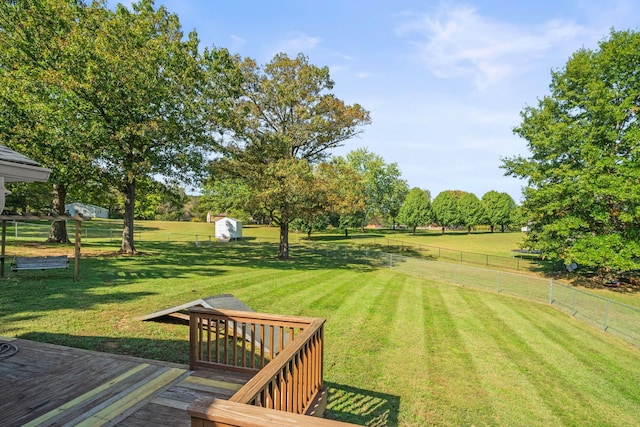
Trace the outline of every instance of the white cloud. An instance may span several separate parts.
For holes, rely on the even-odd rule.
[[[231,42],[229,48],[230,51],[235,52],[239,51],[246,44],[246,40],[244,38],[231,34],[230,37]]]
[[[582,27],[571,22],[552,20],[532,28],[525,28],[480,15],[474,8],[464,5],[456,5],[446,8],[442,7],[433,14],[405,14],[405,20],[397,30],[398,36],[418,36],[412,43],[416,50],[418,59],[424,64],[431,73],[440,78],[461,78],[469,80],[477,88],[482,90],[500,81],[522,72],[538,58],[561,45],[573,41],[585,31]]]
[[[313,37],[301,32],[288,33],[289,38],[278,45],[275,53],[284,52],[291,56],[294,56],[302,52],[307,54],[315,49],[322,41],[322,39],[318,37]]]

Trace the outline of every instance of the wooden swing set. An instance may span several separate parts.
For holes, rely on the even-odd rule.
[[[79,266],[81,243],[81,223],[83,219],[80,215],[73,217],[66,215],[51,216],[45,215],[0,215],[1,227],[0,277],[5,277],[6,251],[6,234],[7,222],[18,222],[39,221],[46,220],[51,222],[72,220],[75,221],[74,269],[74,281],[77,281],[79,277]],[[30,257],[16,256],[11,268],[12,271],[31,270],[43,270],[61,268],[68,268],[69,264],[69,259],[67,255],[61,256],[42,256]]]

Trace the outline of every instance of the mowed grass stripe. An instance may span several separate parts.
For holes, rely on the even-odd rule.
[[[390,317],[386,331],[389,335],[388,343],[383,350],[379,359],[383,363],[381,380],[376,387],[389,394],[403,393],[400,402],[400,416],[407,424],[424,424],[427,420],[424,416],[432,406],[432,396],[429,390],[429,376],[430,370],[427,361],[426,331],[423,327],[425,312],[423,303],[425,288],[422,283],[416,283],[403,276],[395,285],[395,290],[399,296],[395,301],[395,307],[389,307]],[[398,360],[402,360],[403,375],[399,376],[396,369],[391,366]]]
[[[584,402],[585,407],[598,414],[608,414],[604,417],[594,418],[593,422],[620,425],[633,425],[638,422],[638,417],[628,416],[628,408],[635,407],[640,415],[640,366],[621,354],[619,358],[610,357],[606,352],[607,341],[593,339],[594,331],[587,328],[582,334],[576,324],[572,326],[573,336],[569,339],[563,334],[554,334],[551,330],[565,330],[573,322],[561,313],[549,313],[553,316],[559,315],[559,319],[554,323],[536,321],[549,312],[549,308],[541,306],[537,308],[514,306],[505,301],[490,300],[490,305],[496,315],[510,320],[513,331],[524,339],[531,342],[532,346],[547,363],[558,368],[559,374],[558,380],[574,391],[574,398]]]
[[[341,305],[343,300],[354,292],[354,287],[360,279],[357,273],[347,270],[331,270],[331,273],[305,284],[307,286],[297,287],[296,291],[280,299],[277,304],[282,311],[290,312],[307,316],[326,317],[327,321],[331,321],[335,310]]]
[[[422,304],[424,312],[423,328],[425,335],[425,349],[424,370],[428,373],[426,387],[427,408],[425,412],[425,419],[428,424],[450,424],[459,425],[472,424],[479,418],[485,419],[493,416],[493,408],[489,395],[483,387],[477,373],[473,358],[465,340],[456,326],[456,319],[460,316],[459,311],[465,309],[461,304],[451,304],[452,293],[458,290],[448,285],[425,282]]]
[[[533,419],[540,425],[562,425],[561,414],[556,413],[554,405],[550,407],[546,397],[552,398],[556,392],[562,391],[553,380],[549,382],[543,391],[534,377],[540,373],[529,365],[530,355],[525,346],[513,339],[506,324],[498,319],[493,318],[490,311],[476,301],[482,296],[481,292],[460,288],[452,288],[450,293],[446,293],[448,306],[455,311],[454,323],[467,348],[474,365],[471,371],[476,373],[480,385],[488,396],[495,411],[492,419],[484,421],[491,424],[496,423],[500,425],[528,425]],[[518,406],[518,411],[513,411],[514,406]]]
[[[384,331],[377,330],[371,315],[382,309],[380,305],[387,299],[389,294],[393,293],[393,287],[386,284],[392,284],[394,275],[387,275],[375,272],[367,275],[355,275],[349,293],[340,297],[335,297],[335,307],[330,325],[325,330],[325,364],[327,381],[339,383],[355,387],[361,387],[369,389],[374,376],[379,375],[375,361],[371,361],[371,348],[377,346],[377,340],[385,336]],[[356,373],[353,366],[360,366]]]
[[[588,368],[581,366],[580,362],[568,352],[568,343],[555,351],[574,361],[573,366],[565,370],[557,360],[551,361],[545,354],[552,354],[555,350],[541,339],[536,345],[536,336],[542,336],[541,332],[529,327],[526,334],[513,323],[517,316],[507,316],[508,322],[503,317],[506,311],[499,310],[489,313],[483,317],[483,323],[491,335],[496,337],[501,351],[509,356],[527,376],[528,380],[539,390],[538,394],[564,425],[608,425],[616,415],[611,413],[612,408],[598,395],[609,392],[604,383],[611,384],[609,378],[605,380],[599,373],[592,371],[593,363]],[[486,313],[492,309],[486,301],[495,302],[495,297],[481,294],[479,298],[470,299],[472,310]],[[546,322],[548,318],[542,312],[537,322]],[[507,334],[498,335],[497,330],[504,330]]]
[[[330,283],[337,277],[343,274],[338,270],[331,269],[327,270],[298,272],[298,274],[288,274],[282,271],[280,276],[268,282],[262,282],[246,287],[239,292],[239,294],[245,295],[246,300],[251,302],[253,308],[260,311],[262,306],[266,308],[271,312],[279,310],[286,310],[287,313],[294,315],[300,314],[301,307],[308,307],[309,300],[305,299],[304,294],[309,295],[309,290],[318,289],[322,283]]]

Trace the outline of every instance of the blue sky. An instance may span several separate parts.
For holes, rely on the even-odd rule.
[[[354,149],[364,147],[384,158],[387,163],[396,162],[409,186],[431,190],[432,197],[447,189],[469,191],[480,197],[489,190],[507,192],[519,203],[524,182],[503,175],[500,158],[527,154],[526,143],[511,132],[520,122],[519,112],[527,105],[536,105],[537,99],[547,94],[551,70],[562,67],[573,52],[581,48],[594,48],[611,30],[639,29],[640,2],[633,0],[452,1],[300,0],[243,1],[164,0],[155,2],[178,14],[185,32],[196,29],[203,46],[224,47],[244,57],[251,57],[264,65],[280,52],[295,55],[302,51],[314,65],[329,67],[335,85],[333,93],[348,103],[358,103],[371,112],[372,124],[364,127],[361,135],[332,153],[342,156]]]

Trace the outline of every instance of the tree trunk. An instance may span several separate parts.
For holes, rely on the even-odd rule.
[[[134,242],[134,217],[135,195],[135,189],[136,185],[135,180],[125,183],[124,200],[124,219],[122,239],[121,248],[119,252],[122,254],[135,254],[136,252]]]
[[[494,233],[494,225],[493,224],[491,225],[490,226],[491,233]]]
[[[442,226],[442,233],[440,233],[444,235],[445,233],[445,228],[446,227]]]
[[[470,226],[468,226],[468,234],[471,234],[471,231],[472,227]]]
[[[413,229],[413,235],[417,234],[416,233],[417,226],[414,226]]]
[[[280,227],[280,238],[278,256],[279,259],[289,259],[289,246],[288,237],[289,223],[281,220]]]
[[[505,228],[504,224],[501,224],[501,232],[503,233],[505,232]]]
[[[348,228],[346,228],[344,229],[345,233],[345,238],[348,238],[349,237],[348,232]]]
[[[53,196],[52,203],[54,214],[59,215],[65,215],[65,207],[67,188],[65,185],[57,184],[53,184],[52,195]],[[66,221],[55,221],[51,224],[47,243],[69,243],[66,226]]]

